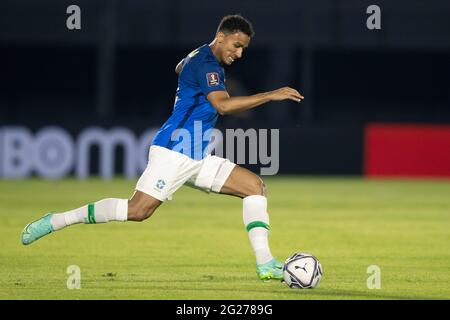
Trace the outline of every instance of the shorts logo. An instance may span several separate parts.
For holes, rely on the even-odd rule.
[[[160,179],[159,179],[156,184],[155,186],[158,191],[162,190],[165,187],[166,183],[164,180]]]
[[[206,75],[208,83],[208,86],[215,86],[219,85],[219,74],[215,72],[211,72],[213,73],[207,73]]]

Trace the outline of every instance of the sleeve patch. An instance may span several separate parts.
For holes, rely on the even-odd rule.
[[[215,86],[219,85],[220,81],[219,74],[217,72],[213,72],[211,73],[207,73],[206,76],[208,84],[208,86]]]

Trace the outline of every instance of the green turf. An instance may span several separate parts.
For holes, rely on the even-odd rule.
[[[281,261],[295,252],[308,252],[318,256],[324,268],[324,277],[318,288],[311,290],[294,290],[279,282],[261,282],[256,277],[253,254],[242,221],[242,203],[238,198],[208,194],[185,187],[175,194],[174,200],[165,204],[147,221],[93,225],[76,225],[50,235],[29,246],[20,245],[19,235],[25,224],[52,210],[66,210],[107,197],[129,197],[136,181],[115,180],[104,182],[98,180],[78,181],[74,180],[52,181],[29,180],[25,181],[0,181],[0,299],[275,299],[450,299],[450,183],[446,181],[423,181],[409,180],[369,181],[358,178],[332,178],[286,177],[265,179],[268,186],[271,223],[271,250]],[[66,283],[69,276],[66,272],[69,265],[78,265],[81,271],[81,290],[68,290]],[[367,289],[367,267],[375,264],[381,268],[381,289]]]

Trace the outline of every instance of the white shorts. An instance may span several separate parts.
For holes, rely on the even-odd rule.
[[[181,153],[159,146],[150,146],[148,165],[138,181],[135,189],[145,193],[161,201],[170,200],[172,195],[185,183],[189,186],[197,188],[207,192],[212,191],[218,193],[236,165],[227,159],[215,156],[207,155],[203,160],[195,160]]]

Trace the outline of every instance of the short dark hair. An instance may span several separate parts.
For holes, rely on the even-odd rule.
[[[240,15],[235,14],[233,15],[228,15],[224,17],[221,21],[217,30],[217,32],[222,32],[226,34],[231,34],[237,32],[242,32],[252,38],[255,34],[251,22],[246,19]]]

